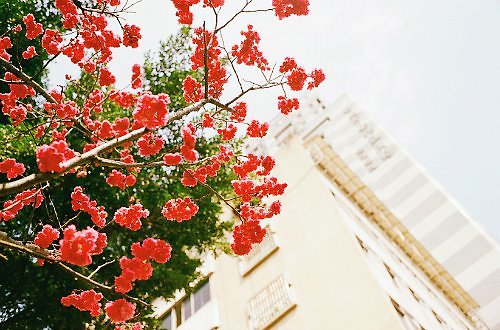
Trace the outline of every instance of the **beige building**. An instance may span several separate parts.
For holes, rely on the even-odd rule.
[[[351,101],[345,96],[328,108],[316,100],[293,116],[276,119],[269,139],[254,147],[274,154],[279,165],[275,174],[289,184],[283,199],[283,213],[268,223],[269,235],[244,258],[222,256],[215,260],[208,258],[204,268],[208,278],[189,296],[180,294],[176,301],[159,303],[158,313],[164,320],[164,328],[181,330],[238,329],[500,329],[500,250],[498,244],[484,233],[403,150]]]

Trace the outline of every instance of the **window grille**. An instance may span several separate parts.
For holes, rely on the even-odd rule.
[[[258,244],[254,244],[251,251],[247,255],[241,256],[240,261],[240,270],[243,276],[247,275],[251,271],[262,262],[275,251],[279,248],[276,241],[275,236],[271,231],[270,227],[268,225],[266,228],[267,232],[262,242]]]
[[[290,294],[289,284],[282,274],[266,287],[253,297],[248,303],[249,316],[251,329],[258,330],[266,329],[292,309],[295,305]]]

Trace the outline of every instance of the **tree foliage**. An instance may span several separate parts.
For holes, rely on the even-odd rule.
[[[9,4],[11,11],[4,12],[5,33],[0,41],[0,66],[4,71],[0,99],[4,116],[0,129],[0,171],[3,178],[0,188],[4,201],[0,214],[0,323],[4,328],[81,328],[86,323],[103,329],[113,324],[122,329],[158,326],[158,321],[150,317],[152,299],[161,296],[170,297],[179,288],[187,288],[199,275],[200,255],[208,251],[218,252],[226,250],[225,235],[234,225],[221,219],[222,204],[239,218],[233,232],[232,252],[240,255],[248,253],[254,244],[261,242],[266,232],[260,222],[280,213],[280,203],[267,197],[283,195],[286,185],[270,175],[275,164],[272,157],[243,153],[238,130],[253,138],[265,137],[269,124],[247,119],[246,96],[261,89],[279,88],[284,92],[278,99],[278,109],[285,115],[298,108],[298,100],[287,95],[291,91],[316,88],[325,77],[317,68],[309,73],[288,56],[275,72],[259,48],[260,37],[251,25],[241,32],[243,40],[228,49],[220,41],[224,30],[232,27],[239,15],[273,10],[279,19],[308,13],[308,1],[272,0],[272,8],[253,7],[252,0],[242,1],[242,7],[223,23],[224,1],[203,1],[207,15],[212,16],[213,29],[183,27],[178,34],[161,44],[159,51],[147,55],[144,65],[133,65],[131,82],[117,82],[107,65],[112,57],[113,49],[122,46],[136,48],[141,37],[140,27],[124,22],[122,16],[131,6],[118,0],[79,1],[55,0],[55,8],[44,0],[36,3],[20,1]],[[42,78],[46,66],[59,56],[65,56],[82,69],[79,79],[69,79],[61,89],[46,90]],[[200,1],[188,2],[173,0],[180,23],[192,25],[191,7]],[[263,80],[258,82],[245,80],[238,68],[244,64],[261,72]],[[232,78],[237,92],[223,92]],[[108,19],[117,20],[120,31],[113,30]]]

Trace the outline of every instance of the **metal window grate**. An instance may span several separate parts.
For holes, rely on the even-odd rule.
[[[278,248],[273,234],[269,226],[266,227],[267,232],[262,242],[258,244],[254,244],[251,251],[247,255],[241,256],[241,272],[243,276],[247,274],[263,261],[273,252]]]
[[[249,316],[251,328],[256,330],[265,329],[295,306],[290,295],[289,285],[282,274],[273,281],[256,295],[248,302]]]

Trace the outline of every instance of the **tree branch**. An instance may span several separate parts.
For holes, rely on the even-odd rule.
[[[89,163],[95,159],[100,154],[113,149],[114,148],[127,142],[136,140],[149,131],[147,128],[140,128],[118,138],[115,138],[108,141],[85,153],[79,155],[61,164],[64,169],[62,172],[54,173],[36,173],[14,181],[0,184],[0,196],[3,196],[20,192],[36,184],[49,181],[65,174],[75,168]],[[175,112],[171,114],[167,121],[167,125],[175,120],[179,119],[188,114],[198,110],[206,104],[209,103],[209,100],[203,100],[199,102]]]

